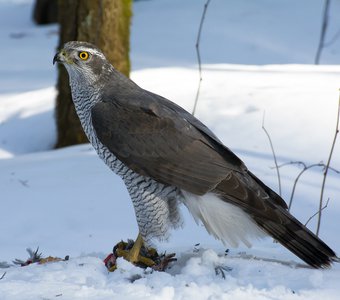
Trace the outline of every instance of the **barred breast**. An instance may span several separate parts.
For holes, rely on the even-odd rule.
[[[85,133],[93,147],[99,156],[111,170],[122,178],[126,186],[134,206],[135,213],[140,232],[146,244],[150,245],[153,239],[163,240],[168,238],[170,229],[179,227],[182,223],[181,216],[178,207],[178,202],[181,197],[181,193],[176,187],[164,185],[148,177],[143,176],[136,173],[127,167],[104,145],[100,142],[93,127],[91,117],[91,103],[97,103],[94,99],[85,100],[87,95],[96,95],[92,93],[80,94],[72,93],[73,100],[75,104],[76,110]]]

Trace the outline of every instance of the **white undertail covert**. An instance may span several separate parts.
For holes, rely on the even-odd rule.
[[[262,238],[266,235],[246,213],[241,209],[220,199],[217,195],[210,193],[200,196],[181,190],[184,197],[183,201],[186,206],[195,219],[196,223],[202,222],[204,225],[207,231],[217,239],[222,241],[226,246],[237,247],[241,242],[248,247],[252,246],[250,240],[256,238]]]

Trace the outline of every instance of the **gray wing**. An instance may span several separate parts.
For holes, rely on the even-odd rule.
[[[149,92],[142,90],[137,94],[114,97],[114,93],[107,93],[102,101],[97,103],[92,110],[92,122],[99,140],[120,160],[131,169],[138,173],[152,178],[167,185],[172,185],[196,194],[201,195],[215,188],[231,171],[246,172],[246,168],[241,160],[227,148],[221,144],[215,135],[199,121],[184,110],[170,101]]]
[[[110,149],[123,163],[136,172],[150,177],[165,184],[175,186],[193,193],[201,195],[211,191],[218,193],[224,201],[232,203],[246,211],[260,227],[298,256],[314,267],[327,267],[334,261],[339,260],[331,249],[297,220],[288,213],[285,201],[246,169],[242,161],[220,142],[214,134],[198,120],[181,108],[166,99],[141,89],[135,88],[132,95],[129,91],[117,95],[109,90],[102,102],[97,103],[92,110],[92,122],[100,141]]]

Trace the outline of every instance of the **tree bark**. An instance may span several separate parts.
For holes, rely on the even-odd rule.
[[[60,29],[60,37],[59,48],[61,48],[65,42],[74,40],[91,42],[101,49],[108,60],[119,70],[128,76],[130,71],[129,50],[129,40],[131,13],[132,0],[59,0],[58,6]],[[87,139],[83,131],[73,105],[69,84],[68,75],[64,67],[59,65],[58,68],[58,93],[56,107],[56,117],[58,136],[56,148],[87,142]]]
[[[54,23],[57,23],[58,19],[58,0],[36,0],[34,5],[33,14],[33,19],[37,25],[42,25]]]

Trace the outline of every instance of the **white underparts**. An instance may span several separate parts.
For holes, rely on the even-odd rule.
[[[182,190],[184,197],[183,201],[198,225],[200,220],[204,225],[207,231],[217,239],[222,241],[226,246],[237,247],[241,242],[248,247],[251,247],[250,239],[265,237],[265,234],[250,217],[241,209],[220,199],[218,196],[212,193],[208,193],[202,196],[198,196]]]

